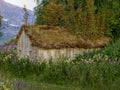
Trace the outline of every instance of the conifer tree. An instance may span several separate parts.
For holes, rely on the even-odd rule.
[[[26,6],[25,4],[23,9],[24,11],[24,25],[28,25],[28,18],[29,14],[27,10]]]
[[[2,16],[0,11],[0,28],[2,25]]]
[[[2,16],[0,11],[0,28],[1,30],[2,22]],[[0,36],[1,38],[2,34],[0,31]]]

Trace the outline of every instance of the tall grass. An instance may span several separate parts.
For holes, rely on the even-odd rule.
[[[48,61],[50,62],[46,64],[46,62],[42,62],[34,60],[35,61],[31,61],[27,58],[23,58],[19,59],[15,54],[2,53],[1,51],[0,56],[0,71],[8,73],[13,76],[25,79],[26,78],[31,77],[38,82],[42,82],[58,84],[60,85],[61,84],[70,84],[74,86],[85,88],[89,88],[89,89],[93,90],[97,88],[97,90],[114,90],[112,89],[118,90],[120,89],[119,84],[120,86],[120,43],[118,40],[117,42],[111,45],[106,47],[103,49],[99,51],[95,51],[91,53],[77,56],[74,60],[70,61],[69,59],[64,57],[60,59],[57,60],[57,62],[52,62],[52,60]]]

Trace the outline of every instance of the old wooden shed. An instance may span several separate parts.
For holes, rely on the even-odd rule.
[[[55,60],[55,59],[60,57],[63,56],[70,58],[74,58],[76,55],[81,54],[84,52],[86,52],[94,48],[99,48],[104,46],[109,43],[109,38],[106,37],[102,38],[102,37],[98,40],[94,40],[84,39],[78,36],[74,35],[71,33],[66,29],[62,27],[53,26],[49,26],[44,25],[40,26],[23,26],[18,34],[16,39],[17,43],[17,53],[19,57],[29,57],[31,59],[39,59],[39,58],[43,59],[48,60],[52,58]]]

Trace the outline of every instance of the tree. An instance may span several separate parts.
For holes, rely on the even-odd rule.
[[[50,2],[48,3],[50,4],[48,4],[43,7],[40,7],[44,10],[42,11],[41,9],[41,13],[38,15],[36,16],[40,19],[37,20],[37,23],[51,25],[55,26],[59,26],[60,24],[60,26],[64,24],[64,14],[65,16],[64,10],[64,6],[60,4],[58,4],[55,2],[54,1],[54,0]]]
[[[1,11],[0,13],[0,28],[1,30],[2,22],[2,18],[3,18],[1,14]],[[1,38],[2,34],[0,31],[0,36]]]
[[[0,28],[2,24],[2,16],[0,11]]]
[[[28,25],[28,18],[29,14],[25,5],[24,4],[24,9],[23,7],[24,13],[24,24],[27,25]]]
[[[95,36],[98,37],[105,35],[109,35],[110,36],[113,31],[117,32],[120,31],[120,30],[116,28],[119,27],[120,20],[117,19],[120,18],[120,0],[42,0],[41,3],[39,3],[35,10],[35,13],[37,17],[36,20],[36,24],[42,24],[53,25],[62,26],[60,25],[67,27],[72,33],[81,35],[89,37]],[[36,0],[39,1],[41,0]]]

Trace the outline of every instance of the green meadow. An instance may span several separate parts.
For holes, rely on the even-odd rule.
[[[83,55],[76,56],[76,58],[72,60],[68,58],[62,57],[55,61],[57,62],[52,62],[52,58],[47,64],[44,60],[44,62],[39,62],[42,60],[37,60],[31,61],[27,58],[21,58],[21,59],[16,56],[16,50],[13,50],[12,53],[5,53],[1,52],[0,55],[0,89],[5,90],[120,90],[120,47],[120,43],[118,39],[116,42],[112,43],[104,48],[100,50],[87,53]]]

